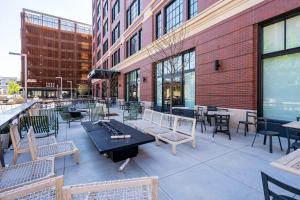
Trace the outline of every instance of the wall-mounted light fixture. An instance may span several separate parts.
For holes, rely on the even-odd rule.
[[[146,82],[147,80],[147,78],[145,77],[143,77],[143,82]]]
[[[219,60],[215,60],[214,63],[214,67],[215,71],[218,71],[220,67],[220,61]]]

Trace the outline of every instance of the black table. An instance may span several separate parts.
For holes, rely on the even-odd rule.
[[[105,154],[115,162],[121,161],[130,158],[137,156],[138,152],[138,146],[147,143],[154,142],[155,138],[153,136],[145,134],[133,128],[113,119],[108,122],[101,122],[94,124],[91,122],[82,122],[82,125],[100,153],[101,154]],[[118,133],[118,135],[131,135],[131,138],[125,139],[111,139],[111,135],[115,135],[102,125],[107,124],[114,128]]]

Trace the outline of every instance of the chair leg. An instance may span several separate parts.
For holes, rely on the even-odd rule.
[[[280,136],[278,136],[278,138],[280,146],[281,151],[283,151],[282,145],[281,142]]]
[[[202,122],[200,122],[201,127],[201,131],[203,134],[203,126]]]
[[[18,152],[17,154],[16,150],[14,150],[13,161],[14,166],[15,165],[17,161]]]
[[[272,136],[269,136],[269,152],[272,153],[273,151],[272,140]]]
[[[73,158],[74,157],[75,162],[78,164],[80,163],[80,153],[78,149],[74,152]]]
[[[195,148],[196,148],[196,142],[195,138],[192,142],[192,147]]]
[[[236,132],[238,133],[239,128],[240,124],[239,122],[238,125]]]
[[[206,124],[204,119],[203,122],[203,124],[206,132]]]
[[[245,124],[244,135],[245,136],[246,136],[248,129],[248,124]]]
[[[231,140],[231,135],[229,130],[228,132],[229,140]]]
[[[159,145],[159,141],[158,137],[155,137],[155,142],[158,147]]]
[[[172,151],[173,155],[176,155],[176,145],[174,144],[172,144]]]
[[[265,135],[264,134],[264,139],[263,143],[265,146],[266,142],[267,136]]]
[[[256,133],[252,142],[252,145],[251,146],[253,147],[257,134],[258,133]]]

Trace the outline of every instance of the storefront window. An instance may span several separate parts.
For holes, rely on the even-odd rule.
[[[276,23],[263,27],[263,35],[262,74],[262,96],[263,94],[262,103],[262,111],[264,117],[272,119],[292,121],[299,117],[300,111],[300,67],[300,49],[299,51],[300,43],[299,35],[300,27],[300,16],[293,16],[293,17],[285,19]]]
[[[131,72],[130,72],[125,75],[126,81],[126,88],[125,86],[126,92],[125,91],[126,96],[126,101],[139,101],[140,99],[140,70],[136,70]]]
[[[172,101],[172,106],[185,106],[191,108],[193,108],[195,104],[195,56],[194,51],[192,51],[181,55],[177,57],[172,60],[166,60],[157,64],[156,67],[156,93],[155,100],[156,106],[161,107],[165,110],[167,110]],[[173,97],[171,102],[171,96]],[[173,92],[173,95],[170,93]]]

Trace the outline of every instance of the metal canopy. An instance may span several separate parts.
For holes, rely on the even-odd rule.
[[[102,69],[94,69],[89,73],[88,78],[91,79],[110,79],[119,74],[120,72],[112,70]]]

